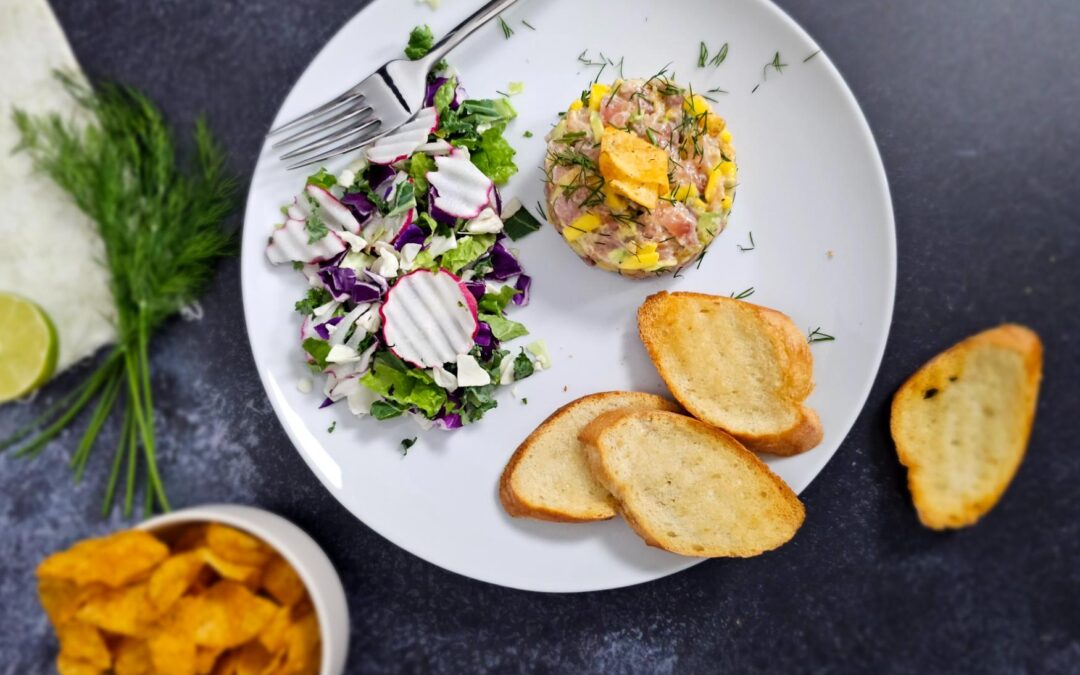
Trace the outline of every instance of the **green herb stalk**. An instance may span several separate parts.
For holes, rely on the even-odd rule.
[[[48,410],[0,444],[0,450],[18,445],[17,455],[35,457],[96,399],[91,418],[70,462],[77,481],[81,479],[105,421],[119,410],[122,430],[114,455],[102,510],[104,515],[112,508],[120,475],[124,470],[124,515],[132,512],[137,476],[144,477],[146,511],[170,508],[156,458],[155,419],[148,352],[151,336],[170,316],[197,299],[211,278],[217,260],[234,253],[235,237],[220,226],[232,208],[236,182],[226,169],[223,153],[202,119],[195,124],[193,157],[189,167],[181,168],[169,129],[158,109],[143,95],[128,87],[108,83],[92,88],[63,73],[56,76],[79,105],[91,114],[92,120],[84,128],[56,115],[32,116],[17,108],[13,116],[22,140],[16,151],[27,152],[36,168],[55,182],[95,224],[105,246],[105,260],[116,311],[117,342],[87,378]]]

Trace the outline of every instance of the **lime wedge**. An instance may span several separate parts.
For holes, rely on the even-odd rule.
[[[58,340],[54,326],[44,311],[36,304],[24,298],[11,294],[0,292],[0,403],[21,397],[44,383],[53,373],[56,365],[58,348]]]

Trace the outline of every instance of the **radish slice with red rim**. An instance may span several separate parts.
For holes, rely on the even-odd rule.
[[[435,271],[418,270],[401,278],[389,291],[381,309],[384,337],[391,350],[402,359],[420,368],[430,368],[452,362],[471,349],[479,326],[476,301],[456,276],[444,270]]]
[[[433,202],[437,208],[456,218],[474,219],[493,201],[494,183],[471,161],[467,150],[459,148],[447,155],[434,158],[438,170],[426,174],[427,179],[437,192]]]
[[[292,262],[316,263],[331,259],[346,250],[347,246],[338,235],[331,231],[315,242],[310,242],[310,236],[306,229],[306,222],[289,218],[284,225],[272,232],[266,255],[272,264]]]
[[[361,228],[359,222],[349,209],[344,204],[323,188],[313,185],[307,185],[305,189],[307,196],[319,206],[319,216],[325,224],[335,229],[344,230],[355,234],[359,232]]]
[[[435,108],[429,107],[421,110],[416,117],[389,134],[381,138],[367,150],[368,160],[375,164],[389,165],[406,159],[416,151],[418,147],[426,143],[430,134],[437,128],[438,116]]]

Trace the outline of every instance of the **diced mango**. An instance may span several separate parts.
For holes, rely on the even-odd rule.
[[[580,99],[576,99],[570,104],[569,109],[571,111],[575,111],[583,109],[583,104]]]
[[[711,202],[724,182],[724,177],[719,168],[716,168],[710,172],[704,196],[707,202]]]
[[[583,235],[597,229],[603,223],[597,215],[591,213],[587,213],[580,216],[572,223],[563,230],[563,234],[566,240],[570,242],[575,241]]]
[[[718,169],[724,177],[734,177],[737,172],[737,168],[735,163],[728,161],[724,161],[717,167]]]
[[[686,111],[695,116],[711,112],[711,107],[706,99],[700,95],[695,94],[692,98],[687,96],[684,100],[684,107]]]
[[[656,267],[659,263],[659,254],[655,243],[649,243],[626,256],[619,264],[619,268],[627,270],[647,270]]]
[[[714,136],[723,132],[726,126],[725,120],[721,117],[714,114],[709,114],[707,120],[707,130],[709,134]]]
[[[604,84],[594,83],[591,87],[589,101],[590,110],[595,111],[599,111],[603,97],[607,95],[612,90],[609,86]]]
[[[733,203],[733,199],[729,196],[725,196],[721,202],[722,208],[725,213],[731,210]]]
[[[685,202],[692,198],[698,197],[699,195],[696,185],[691,183],[677,186],[675,190],[670,194],[670,198],[679,201]]]
[[[732,140],[732,134],[726,129],[721,132],[720,137],[723,144],[729,144]]]
[[[628,204],[627,200],[613,189],[610,184],[605,184],[604,189],[605,205],[614,212],[622,212],[627,208]]]

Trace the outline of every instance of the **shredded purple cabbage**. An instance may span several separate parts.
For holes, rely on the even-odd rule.
[[[479,322],[478,330],[475,339],[475,343],[479,346],[484,348],[492,346],[494,341],[493,333],[490,325],[485,322]]]
[[[496,215],[501,217],[502,211],[502,200],[500,192],[497,186],[492,185],[492,190],[494,194],[495,210]]]
[[[330,336],[329,327],[338,325],[344,317],[338,316],[340,317],[335,317],[323,323],[317,324],[314,327],[315,333],[324,340],[329,340]]]
[[[319,409],[321,409],[326,408],[335,404],[336,402],[329,398],[325,398],[321,405],[320,404]]]
[[[346,205],[359,222],[363,224],[370,219],[377,209],[375,205],[365,194],[358,192],[347,193],[341,198],[341,202]]]
[[[465,286],[470,293],[478,302],[481,300],[486,292],[486,284],[482,281],[469,281],[464,283]]]
[[[400,230],[394,239],[392,243],[395,249],[399,251],[408,243],[424,244],[428,234],[418,225],[414,222],[411,222]]]
[[[460,414],[454,413],[447,413],[437,418],[437,422],[444,430],[449,430],[461,428],[463,424]]]
[[[377,284],[359,281],[354,270],[350,268],[332,267],[321,271],[319,275],[324,285],[339,302],[347,298],[357,303],[373,302],[379,300],[385,291]]]
[[[493,268],[490,276],[497,280],[504,281],[522,273],[522,269],[517,259],[498,241],[493,247],[490,255]]]
[[[367,178],[370,185],[380,187],[386,182],[393,179],[396,175],[396,170],[389,165],[371,164],[367,170]]]
[[[513,296],[512,300],[515,305],[522,306],[527,305],[530,297],[530,291],[532,280],[529,275],[522,273],[519,276],[514,286],[518,292]]]

